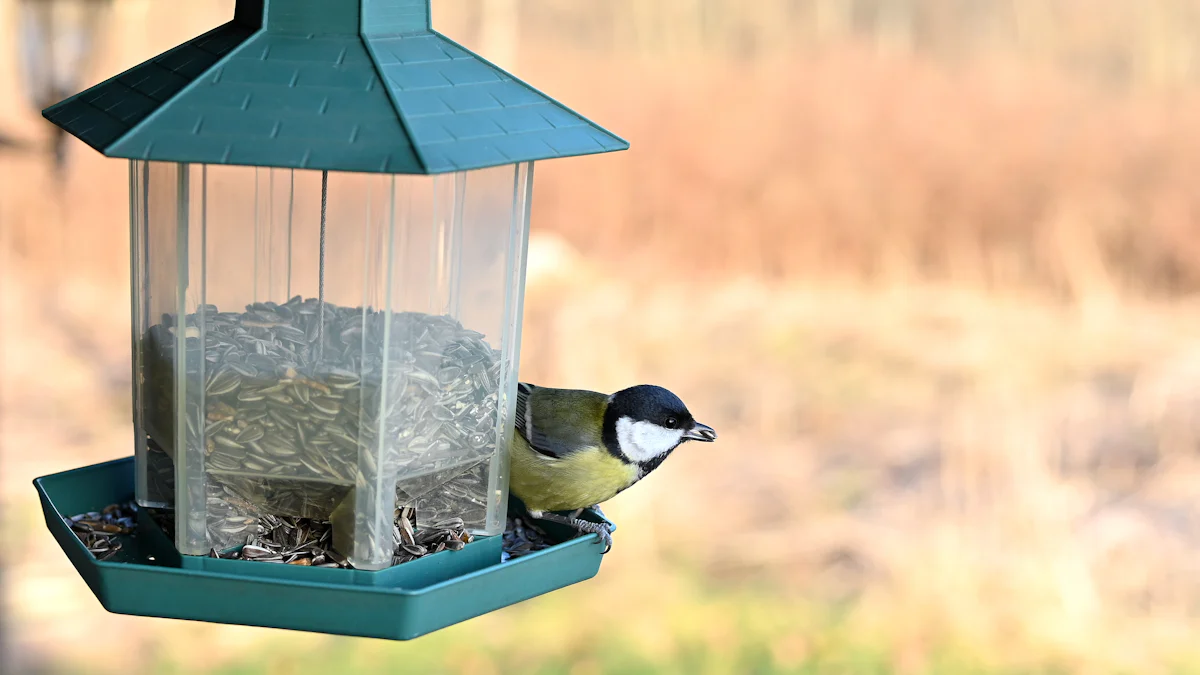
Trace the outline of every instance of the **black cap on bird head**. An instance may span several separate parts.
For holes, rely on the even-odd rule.
[[[655,385],[638,385],[614,393],[609,398],[604,425],[604,440],[609,447],[617,449],[630,460],[641,463],[666,455],[681,443],[691,440],[712,443],[718,436],[711,427],[696,421],[681,399],[669,390]]]

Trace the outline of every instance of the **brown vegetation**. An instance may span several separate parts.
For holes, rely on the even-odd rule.
[[[786,597],[826,607],[849,601],[855,633],[871,636],[895,668],[919,672],[945,645],[962,645],[985,662],[1152,672],[1192,653],[1200,586],[1196,581],[1198,446],[1200,239],[1200,97],[1196,2],[955,2],[936,0],[786,3],[687,0],[593,2],[522,1],[516,72],[633,143],[627,154],[556,161],[537,167],[522,376],[537,383],[609,389],[644,380],[669,385],[722,434],[718,444],[684,453],[606,509],[621,524],[610,564],[570,598],[598,622],[591,632],[667,662],[697,634],[719,652],[730,638],[679,619],[675,638],[648,626],[683,606],[718,624],[722,613],[664,580],[694,574],[718,594],[765,580]],[[127,452],[127,242],[124,167],[76,146],[70,184],[60,193],[34,158],[0,155],[0,224],[4,224],[5,482],[13,503],[31,509],[28,477]],[[75,631],[108,619],[84,601],[67,617],[34,606],[47,564],[17,560],[15,611],[30,645],[50,615]],[[766,634],[774,665],[801,662],[814,648],[810,618],[784,604]],[[145,37],[127,57],[136,62],[221,19],[229,1],[192,15],[195,25]],[[439,0],[438,27],[480,50],[473,3]],[[18,532],[51,563],[59,584],[71,576],[43,532]],[[175,650],[182,631],[140,621],[147,642]],[[522,609],[500,615],[546,631],[562,617]],[[611,667],[578,640],[553,653]],[[503,653],[550,659],[512,635]],[[496,617],[462,630],[500,631]],[[631,621],[629,604],[647,608],[642,621]]]

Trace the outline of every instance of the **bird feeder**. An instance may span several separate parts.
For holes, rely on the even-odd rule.
[[[397,638],[409,637],[594,575],[600,563],[596,536],[571,540],[519,560],[499,562],[508,505],[507,449],[513,429],[533,167],[538,160],[627,149],[628,144],[430,28],[429,0],[238,0],[232,21],[44,110],[45,118],[107,156],[129,160],[134,457],[37,480],[49,526],[107,608],[112,611]],[[354,569],[310,569],[213,558],[210,554],[243,545],[265,516],[331,521],[333,546]],[[173,526],[160,531],[147,517],[121,561],[97,561],[66,528],[62,517],[120,500],[128,488],[139,506],[173,513]],[[416,531],[458,518],[476,539],[463,548],[395,564],[394,524],[400,510],[413,514]],[[386,615],[375,625],[352,608],[377,606]],[[328,613],[313,611],[314,598],[329,605]],[[272,602],[244,603],[248,594]]]

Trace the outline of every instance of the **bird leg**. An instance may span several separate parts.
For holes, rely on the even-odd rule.
[[[597,504],[590,507],[590,509],[596,513],[597,515],[606,520],[610,520],[602,511],[599,504]]]
[[[612,548],[612,539],[608,524],[595,523],[578,518],[578,510],[575,516],[565,516],[550,512],[529,511],[529,516],[535,519],[562,524],[573,528],[582,533],[593,533],[598,535],[605,546],[603,553],[607,553]]]
[[[609,520],[603,512],[598,504],[587,507],[578,509],[573,512],[570,517],[577,520],[583,512],[590,509],[602,518]]]

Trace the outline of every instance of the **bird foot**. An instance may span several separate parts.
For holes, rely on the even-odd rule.
[[[598,535],[604,545],[603,555],[612,549],[612,539],[610,527],[607,523],[596,523],[578,518],[579,510],[574,517],[552,513],[528,511],[531,518],[553,522],[569,526],[581,533],[593,533]]]
[[[606,520],[610,520],[604,513],[598,504],[590,507],[590,509],[602,518]]]

